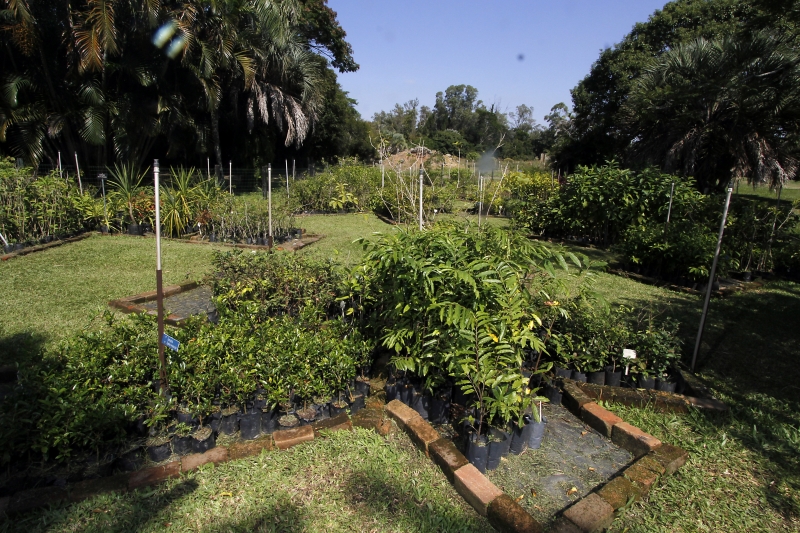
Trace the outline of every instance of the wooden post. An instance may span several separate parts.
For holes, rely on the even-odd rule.
[[[157,299],[157,315],[158,353],[160,364],[160,378],[159,386],[161,395],[166,395],[168,387],[163,339],[164,331],[163,285],[162,271],[161,252],[160,209],[159,160],[155,158],[153,167],[154,171],[155,203],[155,224],[157,256],[156,267]]]

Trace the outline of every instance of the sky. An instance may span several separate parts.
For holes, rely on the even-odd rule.
[[[541,124],[553,105],[563,102],[571,107],[570,90],[588,74],[600,51],[621,41],[637,22],[644,22],[655,11],[663,7],[666,0],[497,0],[493,2],[469,0],[329,0],[328,4],[337,14],[360,68],[358,72],[339,74],[339,83],[358,103],[356,107],[364,119],[371,120],[375,112],[391,110],[395,104],[418,98],[421,105],[433,106],[436,94],[451,85],[467,84],[479,89],[478,97],[488,106],[495,103],[502,112],[513,111],[520,103],[534,107],[534,118]]]

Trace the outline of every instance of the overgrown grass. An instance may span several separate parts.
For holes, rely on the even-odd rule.
[[[39,348],[50,345],[90,324],[94,318],[106,310],[108,301],[155,289],[155,239],[123,236],[104,236],[94,235],[88,239],[5,261],[0,263],[0,288],[3,294],[0,310],[0,365],[22,362]],[[162,266],[165,285],[200,279],[211,270],[211,257],[215,247],[164,240],[162,244]]]
[[[216,466],[210,465],[159,486],[124,494],[109,494],[95,497],[80,503],[29,515],[0,526],[2,533],[21,532],[101,532],[105,533],[181,531],[206,532],[325,532],[432,532],[488,532],[493,530],[486,520],[475,512],[455,491],[437,467],[414,447],[406,435],[398,431],[384,438],[371,431],[355,428],[353,432],[338,432],[285,451],[263,452],[260,456],[234,461]]]

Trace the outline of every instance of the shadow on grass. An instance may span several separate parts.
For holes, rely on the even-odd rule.
[[[42,358],[42,352],[47,340],[46,336],[38,332],[27,331],[4,336],[2,329],[0,329],[0,366],[16,366],[17,364],[21,367],[34,365],[40,362]]]
[[[394,475],[388,472],[372,468],[354,471],[344,489],[354,507],[369,516],[378,514],[389,517],[400,527],[405,526],[407,531],[424,532],[457,532],[484,531],[476,520],[477,515],[448,503],[430,501],[423,483],[417,483],[415,477],[408,471],[405,476]]]
[[[695,421],[696,429],[711,439],[719,439],[722,432],[738,440],[742,445],[765,459],[758,466],[775,483],[764,488],[764,499],[786,518],[800,516],[800,500],[796,495],[800,490],[800,361],[798,354],[800,331],[796,324],[800,311],[800,287],[795,282],[770,282],[761,290],[741,293],[712,301],[697,365],[700,379],[730,406],[731,413],[722,417],[706,414],[706,421]],[[681,320],[685,363],[691,361],[702,304],[701,300],[676,299],[669,301],[666,314]],[[666,298],[662,301],[647,301],[630,298],[625,303],[639,307],[666,305]]]

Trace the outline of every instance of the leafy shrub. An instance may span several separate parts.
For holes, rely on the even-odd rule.
[[[384,346],[395,353],[393,362],[397,368],[412,371],[425,379],[427,388],[432,389],[449,377],[475,398],[479,432],[486,417],[504,423],[521,416],[530,400],[520,370],[526,349],[541,350],[544,346],[535,329],[542,323],[534,307],[529,281],[553,271],[553,262],[565,264],[564,259],[542,245],[534,244],[515,233],[491,228],[477,229],[473,226],[462,227],[455,224],[440,224],[427,231],[400,232],[382,236],[376,241],[362,241],[366,252],[358,275],[364,277],[364,312],[371,316]],[[577,266],[580,260],[572,257]]]
[[[355,161],[344,161],[339,165],[328,167],[324,172],[296,181],[292,189],[291,196],[292,211],[297,212],[309,211],[314,212],[335,212],[343,210],[353,210],[360,211],[370,206],[372,197],[380,186],[381,180],[380,169],[356,163]]]

